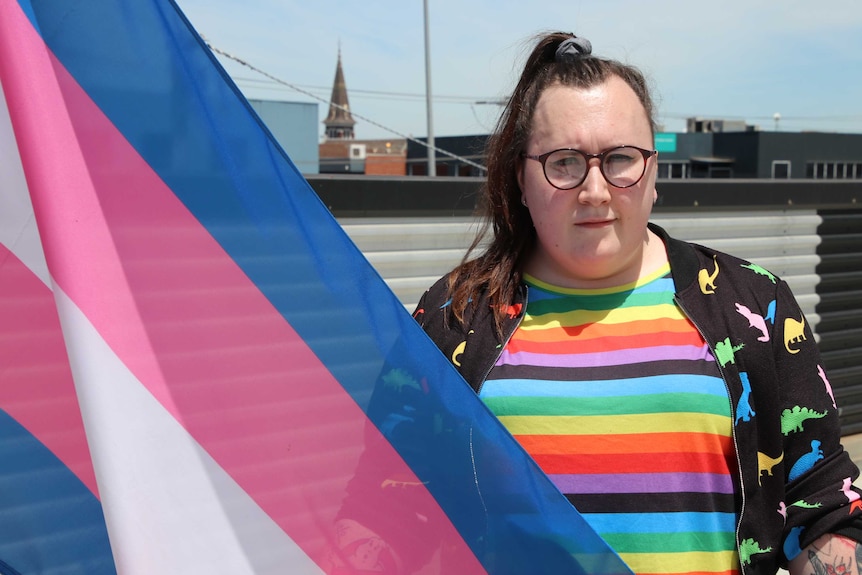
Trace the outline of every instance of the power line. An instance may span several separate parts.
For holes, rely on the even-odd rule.
[[[260,69],[240,58],[213,46],[209,41],[203,38],[208,48],[213,52],[229,59],[265,77],[274,82],[329,105],[349,113],[353,116],[404,139],[432,149],[443,154],[484,171],[488,170],[485,166],[467,159],[435,146],[429,146],[427,143],[397,131],[337,104],[328,102],[323,98],[303,88],[280,79]]]
[[[351,98],[357,95],[371,98],[403,100],[424,100],[426,95],[418,93],[385,91],[350,88],[350,94]],[[433,99],[440,102],[473,104],[479,102],[484,103],[494,103],[485,96],[480,97],[448,95],[434,95]],[[270,88],[275,89],[281,89],[279,85],[272,81],[239,76],[232,76],[235,81],[239,84],[248,84],[260,89]],[[325,93],[330,92],[332,87],[304,85],[294,85],[309,91]]]

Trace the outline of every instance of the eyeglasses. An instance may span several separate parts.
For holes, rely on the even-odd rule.
[[[585,181],[589,168],[589,161],[593,158],[599,159],[600,171],[608,183],[617,188],[627,188],[636,185],[642,178],[646,170],[647,160],[658,152],[654,150],[648,150],[633,146],[620,146],[605,150],[598,154],[590,154],[574,149],[558,149],[539,155],[522,154],[524,157],[541,163],[547,181],[556,188],[564,190],[576,188]]]

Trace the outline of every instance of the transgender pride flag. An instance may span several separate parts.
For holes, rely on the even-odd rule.
[[[166,0],[3,0],[0,4],[0,428],[0,573],[324,574],[337,518],[346,517],[373,529],[398,551],[405,572],[429,574],[629,573],[502,428],[422,332],[331,217],[173,3]]]

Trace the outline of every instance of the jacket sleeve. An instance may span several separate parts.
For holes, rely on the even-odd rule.
[[[772,346],[779,385],[781,414],[780,420],[784,456],[786,521],[783,540],[783,553],[790,561],[803,549],[823,534],[838,533],[859,540],[862,533],[862,503],[859,490],[851,484],[859,477],[859,470],[842,446],[837,403],[822,360],[809,325],[786,283],[779,281],[776,290],[775,322]]]

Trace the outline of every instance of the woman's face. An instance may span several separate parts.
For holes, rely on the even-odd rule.
[[[541,162],[523,158],[518,167],[518,181],[537,234],[536,250],[528,257],[526,272],[546,282],[566,287],[608,287],[636,280],[641,274],[650,272],[666,256],[660,240],[647,231],[647,224],[656,195],[655,187],[656,157],[648,158],[644,177],[631,188],[612,187],[601,174],[598,160],[590,159],[585,181],[573,189],[561,190],[554,187],[546,180]],[[649,121],[642,105],[633,90],[619,77],[613,76],[605,83],[584,89],[555,85],[548,87],[539,98],[525,152],[531,155],[538,155],[561,148],[574,148],[590,154],[597,154],[613,147],[627,145],[652,150],[654,145]]]

